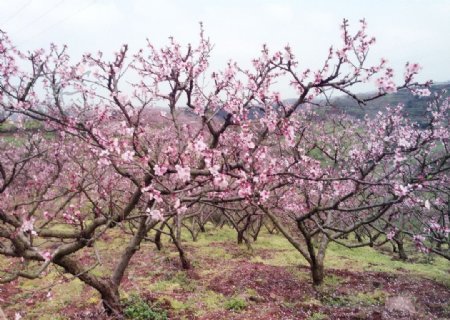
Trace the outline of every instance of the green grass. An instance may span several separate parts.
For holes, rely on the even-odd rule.
[[[330,318],[325,314],[318,312],[313,313],[310,317],[309,315],[308,320],[326,320]]]
[[[247,302],[242,298],[238,296],[234,296],[227,300],[224,305],[227,310],[240,311],[246,308],[247,306]]]
[[[127,319],[140,320],[168,320],[167,312],[156,304],[150,305],[142,299],[137,295],[131,295],[130,297],[124,300],[125,307],[124,310],[124,314]]]
[[[154,292],[172,292],[181,289],[185,291],[192,292],[198,287],[195,281],[187,277],[185,271],[178,271],[177,273],[171,274],[165,279],[152,283],[148,288]]]
[[[339,307],[343,306],[348,307],[365,307],[383,305],[388,295],[388,294],[382,290],[376,290],[372,292],[358,292],[354,294],[346,295],[335,295],[330,292],[324,295],[322,299],[322,303],[334,307]]]
[[[394,260],[388,255],[381,253],[373,248],[367,247],[349,249],[345,247],[335,244],[331,244],[327,254],[325,264],[326,268],[348,269],[355,271],[376,271],[392,273],[407,272],[414,276],[419,276],[434,280],[450,287],[450,278],[447,273],[450,268],[450,262],[437,256],[433,261],[429,264],[406,262]]]
[[[450,268],[450,263],[446,259],[439,257],[435,257],[431,263],[417,263],[405,262],[398,260],[393,260],[391,256],[382,253],[373,248],[367,247],[349,249],[343,246],[331,242],[327,251],[325,261],[325,268],[348,269],[354,271],[376,271],[394,273],[404,272],[405,270],[415,276],[419,276],[434,280],[450,287],[450,278],[447,273]],[[250,260],[276,266],[289,266],[308,265],[306,261],[287,240],[280,235],[271,235],[263,232],[256,243],[252,244],[257,254]],[[269,258],[265,259],[257,255],[258,249],[267,249],[272,248],[278,251]]]
[[[162,237],[164,250],[156,251],[154,244],[147,242],[141,245],[140,254],[150,259],[139,258],[133,259],[127,274],[128,279],[132,284],[131,289],[121,288],[122,298],[127,299],[134,295],[140,296],[143,291],[154,294],[160,306],[170,305],[170,315],[178,319],[189,319],[189,315],[204,316],[211,312],[240,312],[246,314],[253,309],[248,307],[260,298],[257,291],[248,287],[227,296],[213,290],[207,285],[212,281],[230,276],[231,272],[236,272],[237,263],[242,260],[285,268],[297,280],[310,284],[310,275],[307,268],[299,268],[300,265],[307,266],[306,260],[279,234],[271,235],[263,229],[257,241],[252,244],[253,250],[249,251],[245,245],[240,246],[236,245],[236,233],[229,227],[215,230],[212,225],[208,224],[206,233],[199,234],[197,243],[192,241],[187,231],[183,233],[183,244],[198,277],[191,277],[189,273],[172,267],[167,269],[168,263],[178,262],[178,254],[166,235]],[[356,289],[352,295],[341,295],[337,297],[334,293],[347,279],[327,272],[330,268],[362,272],[367,271],[378,271],[390,273],[407,274],[412,279],[421,277],[432,279],[450,286],[448,274],[450,263],[443,259],[436,257],[428,263],[417,263],[419,254],[411,254],[415,263],[392,260],[391,256],[369,247],[350,249],[332,243],[327,252],[325,263],[326,276],[320,298],[314,296],[306,297],[299,305],[364,307],[382,305],[387,294],[380,289],[370,292],[360,292]],[[100,306],[100,297],[94,290],[89,289],[77,279],[64,283],[56,283],[60,276],[53,267],[47,276],[41,279],[20,281],[20,287],[28,293],[56,282],[50,289],[51,299],[41,298],[37,304],[27,310],[26,319],[64,319],[64,309],[69,306],[81,308]],[[105,259],[105,263],[92,271],[96,276],[105,276],[111,272],[111,262],[127,243],[117,229],[106,230],[110,240],[107,242],[100,240],[96,242],[96,247],[100,255]],[[136,300],[130,312],[138,314],[150,314],[154,311],[151,303],[147,306]],[[323,313],[316,312],[308,319],[328,319]],[[8,310],[21,311],[24,307],[18,303]],[[282,304],[297,309],[298,304],[281,301]],[[11,297],[19,301],[30,297],[22,292],[22,296]],[[213,261],[218,267],[211,268],[206,261]],[[66,229],[55,224],[54,228],[62,231]],[[6,266],[6,260],[0,259],[0,265]]]

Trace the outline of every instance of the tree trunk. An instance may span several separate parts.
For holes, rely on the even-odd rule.
[[[192,267],[191,266],[189,259],[188,259],[182,246],[180,241],[177,238],[175,233],[174,232],[173,228],[166,224],[168,226],[170,233],[171,238],[176,247],[179,254],[180,261],[183,269],[188,270]]]
[[[204,224],[199,222],[200,232],[205,233],[206,232],[205,225]]]
[[[253,236],[253,241],[257,241],[258,236],[262,227],[262,218],[258,218],[256,222],[256,227],[255,228],[253,223],[252,227],[253,225],[253,233],[252,238]]]
[[[238,230],[237,237],[237,244],[242,244],[244,240],[244,231],[246,230],[240,230],[239,232]]]
[[[179,250],[179,254],[183,270],[189,270],[191,267],[190,261],[188,259],[185,254],[184,250],[183,249]]]
[[[119,293],[118,286],[114,286],[112,282],[108,281],[104,286],[100,292],[103,306],[105,310],[108,315],[113,317],[116,319],[124,319],[122,307],[120,301],[120,297]]]
[[[191,226],[187,225],[189,224],[181,224],[188,230],[192,238],[193,242],[196,242],[198,237],[199,232],[196,229],[196,227],[197,223],[195,217],[192,221]]]
[[[97,277],[88,272],[84,271],[82,266],[75,260],[68,257],[63,257],[61,258],[55,258],[54,262],[63,268],[67,272],[78,277],[83,282],[98,291],[101,295],[102,303],[106,313],[116,319],[123,319],[123,310],[120,302],[119,285],[110,280]]]
[[[161,238],[162,232],[159,230],[157,230],[155,235],[154,242],[156,246],[158,251],[161,251],[162,249],[162,243]]]
[[[218,228],[221,229],[225,226],[226,222],[227,222],[226,219],[222,218],[221,219],[219,223]]]
[[[175,218],[176,227],[175,225],[176,235],[176,237],[177,241],[181,241],[181,235],[182,219],[179,215],[176,215]]]
[[[181,263],[182,269],[187,270],[188,270],[192,267],[191,266],[190,262],[186,255],[184,250],[181,245],[179,241],[174,238],[173,240],[179,254],[180,261]]]
[[[408,258],[404,249],[404,247],[403,243],[398,243],[398,248],[399,258],[404,261],[406,261]]]
[[[409,258],[408,257],[404,249],[404,245],[402,240],[398,240],[396,241],[398,250],[399,258],[404,261],[405,261]]]
[[[313,283],[314,286],[318,286],[322,284],[324,279],[324,266],[323,261],[316,261],[311,263],[311,271]]]
[[[318,286],[322,284],[325,276],[324,267],[325,254],[329,243],[329,239],[322,233],[318,238],[319,246],[316,251],[312,251],[313,254],[310,254],[311,260],[311,273],[314,286]]]
[[[397,251],[397,249],[395,241],[390,241],[391,245],[392,245],[392,249],[393,253],[396,253]]]

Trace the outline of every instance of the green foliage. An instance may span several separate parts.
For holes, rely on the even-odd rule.
[[[355,295],[349,296],[349,301],[354,305],[372,306],[385,304],[384,303],[387,297],[387,293],[384,291],[380,290],[376,290],[372,292],[364,293],[360,292]]]
[[[360,306],[376,306],[384,304],[387,296],[386,292],[380,290],[376,290],[372,292],[367,292],[365,293],[359,292],[353,295],[344,295],[340,296],[332,295],[324,295],[322,300],[326,305],[338,307],[343,306],[353,306],[351,307]]]
[[[329,319],[327,315],[320,312],[317,312],[313,313],[310,317],[309,315],[308,320],[324,320]]]
[[[149,286],[154,291],[162,292],[163,291],[173,291],[179,289],[190,292],[194,292],[197,287],[196,283],[192,280],[187,277],[186,273],[182,271],[177,272],[169,274],[161,280],[154,283]]]
[[[335,287],[339,285],[343,281],[342,277],[341,277],[334,275],[329,275],[324,278],[323,285],[326,286]]]
[[[225,302],[224,307],[228,310],[240,311],[246,308],[247,307],[247,303],[244,299],[235,296],[235,297],[230,298],[229,300]]]
[[[151,306],[149,305],[137,295],[131,295],[125,302],[126,306],[124,310],[124,314],[128,319],[139,320],[168,320],[167,312],[163,310],[156,305]]]

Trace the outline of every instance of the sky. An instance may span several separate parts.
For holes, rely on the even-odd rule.
[[[7,32],[13,41],[20,49],[31,50],[42,47],[47,48],[51,42],[68,45],[71,56],[77,60],[83,52],[95,52],[99,50],[112,53],[118,50],[122,44],[127,43],[132,51],[144,47],[147,38],[156,45],[163,46],[171,35],[182,44],[198,42],[199,22],[203,22],[206,33],[214,44],[211,62],[212,69],[222,69],[230,58],[245,67],[250,65],[251,59],[259,55],[262,43],[266,43],[273,50],[281,50],[287,43],[291,46],[302,67],[315,69],[320,66],[327,54],[329,45],[340,43],[340,25],[343,18],[349,19],[351,25],[356,28],[360,19],[365,18],[368,23],[368,33],[377,38],[377,44],[369,55],[373,62],[385,57],[400,76],[407,61],[419,62],[423,67],[419,80],[450,81],[450,0],[332,0],[326,1],[276,0],[192,0],[188,1],[172,0],[0,0],[0,29]]]

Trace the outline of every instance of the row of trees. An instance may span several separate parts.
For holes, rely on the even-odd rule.
[[[152,230],[157,235],[151,240],[160,247],[161,232],[170,235],[180,253],[184,268],[190,267],[178,235],[183,225],[194,236],[212,216],[227,220],[238,232],[238,241],[250,244],[248,229],[255,240],[261,225],[271,223],[310,264],[313,283],[318,285],[323,281],[325,252],[330,241],[353,247],[345,238],[348,234],[366,235],[357,246],[370,245],[389,240],[400,243],[403,236],[411,236],[421,250],[430,250],[449,259],[449,108],[448,100],[436,96],[428,107],[428,123],[420,128],[401,116],[401,106],[393,106],[373,119],[355,120],[346,117],[322,118],[314,112],[316,105],[332,105],[331,93],[336,92],[346,95],[361,105],[398,90],[409,90],[418,95],[429,95],[427,85],[413,81],[420,66],[407,63],[402,85],[394,85],[394,73],[383,58],[377,65],[367,65],[367,55],[375,40],[367,35],[365,23],[352,35],[346,20],[342,26],[342,46],[330,49],[320,70],[303,69],[288,46],[278,52],[271,52],[265,45],[250,69],[243,69],[231,60],[223,71],[210,72],[208,61],[213,46],[201,29],[199,44],[183,48],[172,39],[166,47],[158,49],[149,42],[145,48],[132,54],[125,44],[109,62],[101,53],[84,55],[79,62],[71,62],[66,49],[52,45],[49,51],[20,52],[2,31],[0,39],[0,122],[12,122],[23,130],[0,136],[0,254],[8,259],[10,267],[2,271],[0,282],[39,277],[54,264],[99,291],[107,312],[121,318],[119,287],[131,259]],[[95,245],[112,227],[120,230],[127,243],[109,274],[101,277],[91,272],[99,263]],[[282,79],[287,79],[297,93],[295,101],[287,103],[273,87]],[[372,96],[358,97],[351,88],[363,82],[375,82],[377,90]],[[85,265],[78,260],[82,256],[94,257],[94,265]],[[26,130],[30,121],[41,124],[34,131]]]

